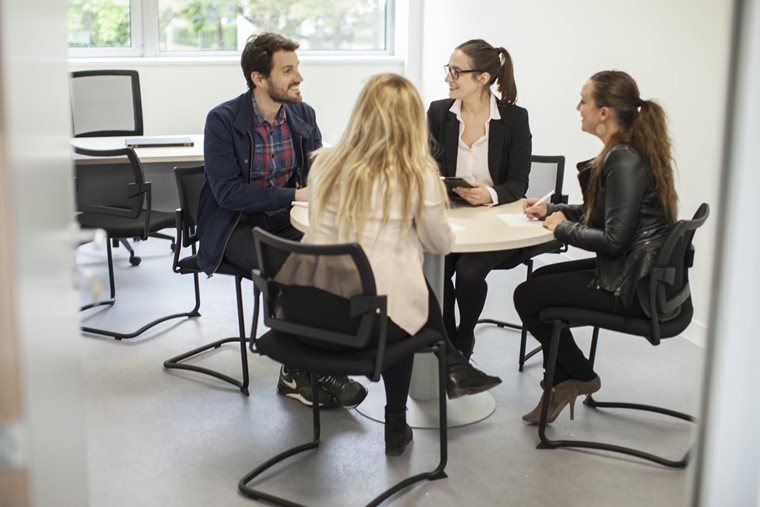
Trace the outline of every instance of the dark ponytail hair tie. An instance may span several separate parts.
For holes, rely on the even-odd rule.
[[[639,98],[636,102],[636,107],[638,108],[642,107],[645,103],[645,101]]]

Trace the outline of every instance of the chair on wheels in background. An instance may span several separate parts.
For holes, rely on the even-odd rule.
[[[543,405],[538,429],[540,441],[537,448],[548,449],[567,447],[598,449],[634,456],[673,468],[683,468],[688,464],[689,453],[679,460],[672,460],[633,448],[599,442],[575,440],[552,440],[545,435],[551,388],[556,366],[561,329],[566,327],[593,326],[593,331],[590,358],[592,366],[595,360],[600,328],[643,337],[653,345],[660,345],[661,339],[677,336],[685,330],[691,322],[693,309],[687,271],[693,265],[694,251],[692,240],[696,229],[703,225],[709,214],[708,204],[701,204],[692,220],[680,220],[673,227],[659,251],[650,275],[637,285],[637,295],[648,318],[638,318],[584,309],[565,307],[545,308],[540,315],[542,321],[553,324],[552,340],[549,351],[547,373],[544,383]],[[583,403],[593,408],[622,408],[648,411],[692,422],[696,419],[686,414],[665,408],[642,404],[622,402],[598,402],[590,394]]]
[[[546,156],[532,155],[531,160],[531,166],[528,189],[526,193],[527,197],[541,197],[553,191],[550,202],[555,203],[567,202],[567,196],[562,194],[564,175],[565,156]],[[516,254],[494,268],[496,270],[509,270],[523,264],[527,267],[526,280],[531,278],[534,266],[532,258],[547,253],[559,253],[567,251],[567,246],[556,239],[546,243],[522,249]],[[524,362],[542,349],[540,345],[526,353],[527,341],[527,331],[523,325],[490,318],[479,319],[478,324],[494,324],[503,328],[510,328],[521,332],[519,357],[518,361],[519,371],[523,371]]]
[[[101,69],[71,72],[70,91],[73,137],[99,137],[142,136],[144,132],[140,85],[138,72],[133,70],[114,70]],[[122,244],[130,254],[129,261],[133,266],[139,265],[141,259],[137,256],[126,238],[120,238],[113,246]],[[170,236],[154,231],[149,236],[171,241],[171,249],[175,249],[175,240]]]
[[[209,375],[234,385],[244,394],[248,395],[249,376],[246,346],[247,339],[245,330],[243,300],[241,284],[244,278],[250,279],[251,274],[223,260],[215,274],[234,276],[236,292],[236,301],[239,335],[235,337],[223,338],[168,359],[163,363],[165,368],[187,370]],[[180,200],[180,206],[175,215],[178,246],[174,253],[173,269],[176,273],[193,275],[196,306],[195,307],[195,316],[199,316],[200,299],[199,274],[203,271],[198,267],[196,254],[198,239],[196,235],[197,218],[200,194],[205,180],[204,165],[188,167],[176,167],[174,171]],[[236,379],[218,371],[184,362],[189,359],[230,342],[238,342],[240,346],[242,380]],[[251,336],[256,337],[259,308],[258,289],[254,289],[254,309]],[[191,254],[182,258],[182,248],[191,248]]]
[[[420,481],[444,478],[447,455],[445,372],[445,348],[441,335],[425,328],[416,335],[394,343],[386,343],[387,325],[386,296],[377,294],[373,275],[368,259],[358,244],[325,245],[304,244],[283,239],[256,228],[254,232],[260,268],[253,273],[254,284],[261,290],[264,301],[264,323],[271,329],[255,341],[258,352],[279,362],[310,372],[314,400],[318,399],[318,375],[362,375],[378,382],[383,371],[418,351],[434,351],[438,359],[440,460],[435,469],[405,479],[385,490],[367,505],[377,505],[392,495]],[[239,481],[239,490],[248,497],[282,505],[300,505],[290,500],[264,492],[249,485],[271,467],[294,455],[320,447],[320,412],[319,403],[312,403],[312,440],[276,455],[247,474]],[[350,492],[354,504],[356,492]]]
[[[112,241],[134,237],[146,239],[150,233],[169,227],[174,221],[173,214],[151,210],[151,185],[145,178],[142,166],[133,149],[128,147],[112,150],[93,150],[76,147],[75,152],[75,179],[77,219],[83,229],[103,229],[107,235],[107,260],[110,294],[109,299],[84,305],[79,311],[105,305],[112,306],[115,302],[115,290]],[[110,336],[118,340],[135,337],[156,325],[170,319],[193,316],[194,311],[169,315],[153,320],[134,331],[125,333],[116,331],[82,326],[82,332]],[[107,171],[93,166],[93,157],[100,166],[107,159]]]

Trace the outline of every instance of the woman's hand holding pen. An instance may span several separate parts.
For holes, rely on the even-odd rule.
[[[530,219],[535,219],[542,220],[546,217],[547,211],[547,205],[541,199],[535,198],[528,198],[523,201],[522,205],[525,216]]]

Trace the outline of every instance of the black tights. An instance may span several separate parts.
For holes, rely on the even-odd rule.
[[[543,350],[543,367],[547,370],[548,351],[551,343],[552,323],[542,323],[538,316],[542,310],[549,307],[563,306],[594,310],[643,318],[643,312],[635,299],[630,305],[625,306],[609,291],[588,287],[594,276],[596,259],[584,259],[545,266],[535,271],[530,280],[522,283],[515,289],[514,296],[515,307],[528,331],[541,343]],[[590,362],[576,344],[570,329],[563,327],[559,344],[556,372],[553,385],[568,379],[587,381],[592,380],[596,375]]]
[[[446,330],[455,347],[467,355],[471,354],[474,346],[474,329],[485,304],[488,289],[486,278],[490,271],[520,251],[518,250],[469,253],[456,253],[447,255],[445,259],[444,278],[444,294],[443,313]],[[459,326],[456,325],[455,312],[455,302],[458,306],[459,312]],[[456,272],[456,287],[452,278]]]

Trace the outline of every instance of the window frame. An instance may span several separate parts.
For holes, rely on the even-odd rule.
[[[122,48],[68,48],[68,57],[73,60],[92,58],[131,57],[156,59],[208,59],[236,57],[240,54],[239,50],[206,50],[172,51],[160,50],[158,20],[158,0],[130,0],[130,34],[131,46]],[[331,59],[335,57],[354,59],[368,59],[376,57],[397,57],[397,7],[402,0],[386,0],[385,31],[385,50],[312,50],[300,49],[299,53],[304,56]]]

